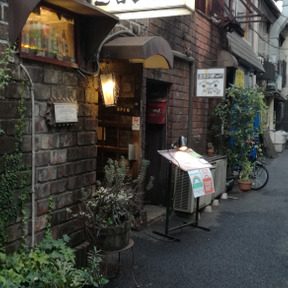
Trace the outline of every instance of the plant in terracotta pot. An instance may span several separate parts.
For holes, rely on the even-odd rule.
[[[129,175],[129,169],[127,160],[123,157],[118,162],[109,158],[104,168],[105,175],[102,183],[99,182],[95,190],[83,199],[80,206],[80,212],[78,213],[84,221],[85,223],[86,230],[92,243],[98,248],[104,250],[118,250],[123,248],[129,244],[131,225],[137,214],[137,203],[138,191],[144,180],[144,175],[147,170],[140,169],[139,175],[134,180]]]
[[[249,162],[248,156],[247,159],[242,161],[241,171],[240,171],[238,180],[239,188],[242,191],[250,191],[252,186],[251,174],[253,169],[253,164],[250,160]]]

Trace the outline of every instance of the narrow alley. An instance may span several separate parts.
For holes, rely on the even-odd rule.
[[[120,275],[115,279],[110,281],[109,288],[132,288],[136,287],[175,288],[243,288],[288,288],[288,223],[287,219],[288,213],[288,171],[287,167],[288,157],[288,150],[284,150],[276,159],[268,160],[267,164],[270,174],[269,184],[260,191],[244,192],[233,191],[226,200],[220,200],[220,206],[213,208],[212,213],[201,213],[200,225],[210,228],[210,232],[187,227],[172,235],[182,240],[178,242],[173,242],[153,234],[153,230],[164,229],[164,223],[158,223],[141,232],[134,232],[133,237],[135,241],[134,252],[134,265],[132,270],[130,252],[126,251],[121,257]]]

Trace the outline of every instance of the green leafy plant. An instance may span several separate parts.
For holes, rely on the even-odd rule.
[[[44,239],[32,250],[25,250],[9,255],[0,252],[0,286],[4,288],[16,288],[25,287],[46,288],[86,287],[88,284],[91,287],[101,287],[108,282],[100,272],[101,255],[98,250],[94,249],[89,255],[88,267],[79,269],[75,267],[75,257],[74,252],[67,244],[69,239],[66,235],[62,239],[54,240],[49,232]]]
[[[246,161],[242,161],[241,166],[241,170],[239,174],[239,179],[244,180],[249,180],[251,179],[251,175],[253,170],[253,163],[247,159]]]
[[[99,182],[95,190],[91,194],[87,194],[84,188],[82,192],[85,194],[80,206],[80,212],[74,216],[80,216],[84,221],[88,232],[93,241],[95,242],[95,238],[100,231],[109,227],[114,227],[127,222],[133,222],[140,215],[141,205],[141,193],[145,180],[146,170],[149,164],[149,161],[144,160],[136,178],[129,177],[129,169],[127,160],[123,157],[118,161],[110,159],[109,158],[104,168],[105,175],[103,182]],[[151,183],[153,179],[151,179],[148,184],[149,189],[152,185]]]
[[[20,210],[24,220],[25,217],[24,204],[28,194],[27,187],[29,172],[27,171],[23,161],[23,156],[21,151],[21,147],[23,139],[23,135],[25,130],[25,117],[26,111],[24,103],[23,92],[18,105],[18,118],[15,125],[15,143],[14,152],[5,154],[0,159],[0,247],[4,246],[6,239],[6,226],[12,221],[16,219],[18,210]],[[5,134],[2,129],[3,134]]]
[[[11,79],[11,70],[9,66],[9,62],[12,58],[13,57],[14,49],[13,47],[8,47],[1,53],[0,60],[0,89],[1,89],[8,85],[8,84]]]
[[[249,171],[251,163],[249,163],[249,154],[253,145],[255,140],[261,132],[261,128],[253,124],[257,116],[261,117],[266,110],[266,106],[264,102],[264,93],[258,88],[242,88],[233,86],[228,88],[226,98],[215,108],[215,113],[221,121],[222,129],[222,133],[226,141],[226,152],[228,157],[229,165],[233,166],[238,165],[243,169]],[[248,177],[244,170],[241,177]]]

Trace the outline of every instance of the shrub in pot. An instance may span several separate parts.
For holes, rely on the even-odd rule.
[[[84,221],[87,232],[93,245],[103,250],[118,250],[123,248],[128,245],[130,237],[131,224],[139,212],[139,191],[145,179],[146,170],[148,163],[142,166],[138,175],[134,180],[129,175],[129,169],[127,160],[123,157],[118,162],[109,158],[104,168],[105,175],[102,183],[98,182],[96,189],[89,194],[85,196],[81,202],[79,215]],[[82,191],[86,194],[86,191]]]
[[[239,183],[239,189],[242,191],[250,191],[252,186],[251,174],[253,169],[253,163],[247,158],[245,162],[243,159],[242,163],[241,170],[239,174],[238,185]]]

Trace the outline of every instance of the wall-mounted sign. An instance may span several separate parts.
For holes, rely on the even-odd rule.
[[[225,68],[211,68],[207,69],[197,69],[197,85],[196,96],[199,97],[223,97],[225,93],[225,72],[226,72]]]
[[[78,105],[73,103],[54,103],[55,121],[56,124],[61,123],[73,123],[78,122]]]
[[[121,19],[138,19],[149,18],[158,17],[156,18],[172,16],[188,15],[192,13],[195,9],[195,0],[131,0],[94,0],[90,1],[100,8],[115,15]]]

